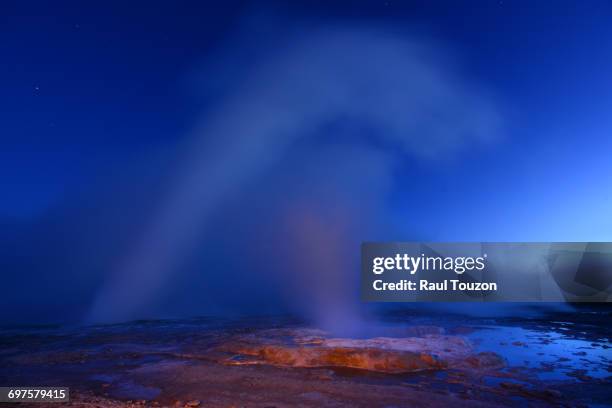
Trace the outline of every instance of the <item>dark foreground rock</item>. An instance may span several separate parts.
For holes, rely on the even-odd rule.
[[[455,407],[575,407],[584,404],[605,406],[610,400],[609,352],[599,344],[609,344],[608,335],[593,331],[588,341],[577,341],[576,335],[591,334],[590,326],[575,330],[571,339],[566,338],[571,333],[511,326],[487,327],[481,323],[443,328],[431,325],[410,326],[400,323],[377,333],[381,337],[359,338],[339,338],[319,330],[273,321],[220,322],[204,320],[139,322],[86,329],[0,333],[0,384],[70,386],[72,402],[65,404],[29,404],[36,408],[78,407],[88,408],[149,407],[153,408],[244,407]],[[528,347],[511,345],[516,341],[524,342]],[[589,355],[573,356],[584,351]]]

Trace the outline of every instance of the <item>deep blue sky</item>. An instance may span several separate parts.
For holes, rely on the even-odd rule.
[[[0,14],[2,99],[1,214],[8,217],[36,216],[58,202],[67,191],[86,181],[99,165],[128,156],[153,144],[184,137],[203,101],[186,79],[208,53],[235,30],[241,19],[253,13],[273,13],[286,22],[305,19],[335,23],[347,21],[373,21],[395,27],[413,27],[444,43],[465,63],[467,72],[487,84],[512,111],[510,143],[495,155],[494,164],[480,156],[475,164],[462,166],[459,170],[476,171],[484,166],[504,180],[509,173],[529,184],[529,175],[543,181],[543,171],[551,184],[583,182],[585,167],[592,167],[593,176],[605,178],[609,173],[604,154],[609,147],[612,76],[612,49],[611,6],[605,1],[528,2],[524,1],[440,2],[355,1],[345,2],[129,2],[27,2],[6,1]],[[455,183],[436,180],[452,190]]]
[[[216,105],[225,88],[239,89],[245,76],[240,67],[249,63],[251,53],[284,41],[283,32],[317,26],[374,26],[380,30],[437,44],[462,78],[475,83],[494,101],[502,119],[499,140],[486,145],[476,145],[444,160],[401,160],[394,168],[394,185],[386,200],[393,222],[413,235],[396,234],[391,239],[502,240],[612,240],[612,3],[605,1],[473,1],[467,2],[351,1],[213,2],[89,2],[5,1],[0,12],[0,79],[2,94],[0,101],[0,222],[5,225],[3,238],[18,238],[21,257],[49,256],[48,241],[67,236],[85,240],[92,253],[99,254],[97,239],[83,238],[82,231],[98,228],[106,221],[96,221],[97,213],[114,214],[115,200],[131,187],[116,187],[115,172],[153,196],[156,187],[146,188],[149,178],[162,178],[178,145],[189,140],[192,130]],[[10,274],[29,270],[35,278],[37,267],[10,260]],[[83,283],[83,293],[94,293],[97,280]],[[138,164],[156,162],[151,170]],[[55,269],[53,261],[45,258],[45,265]],[[244,35],[247,24],[255,36]],[[74,305],[88,303],[79,297]],[[257,58],[265,61],[265,50]],[[79,274],[72,271],[66,281]],[[72,264],[64,259],[58,265]]]

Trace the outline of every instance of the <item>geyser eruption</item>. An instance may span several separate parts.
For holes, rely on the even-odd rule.
[[[495,136],[499,118],[490,101],[475,86],[458,76],[436,47],[401,35],[381,32],[374,28],[348,27],[305,31],[285,39],[282,46],[265,41],[236,57],[231,43],[222,57],[241,62],[235,71],[234,86],[228,84],[194,130],[171,189],[159,202],[157,213],[124,258],[118,262],[89,310],[88,321],[119,321],[142,316],[152,301],[171,281],[188,255],[194,252],[202,235],[207,236],[212,223],[231,200],[242,199],[244,213],[248,212],[252,202],[266,201],[270,222],[245,238],[257,243],[261,232],[273,241],[277,264],[271,268],[253,266],[253,260],[240,271],[228,272],[234,278],[251,273],[266,274],[281,287],[291,288],[291,293],[281,294],[288,305],[327,326],[353,320],[357,295],[348,281],[357,286],[358,242],[375,237],[382,238],[391,222],[385,208],[390,190],[406,181],[393,180],[393,168],[400,160],[436,159],[472,142],[486,141]],[[286,188],[287,194],[277,194],[279,184]]]

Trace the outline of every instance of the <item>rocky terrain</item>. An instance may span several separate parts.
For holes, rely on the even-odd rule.
[[[396,314],[385,317],[363,335],[351,337],[334,335],[294,320],[277,318],[228,320],[203,318],[186,320],[133,322],[128,324],[86,327],[5,328],[0,333],[0,380],[3,385],[70,386],[71,403],[50,403],[45,406],[102,407],[295,407],[389,407],[412,406],[432,407],[555,406],[609,406],[612,400],[610,337],[608,311],[524,319],[488,319]],[[37,403],[30,406],[42,407],[46,405]]]

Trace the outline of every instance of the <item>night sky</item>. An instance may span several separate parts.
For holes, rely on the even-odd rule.
[[[321,308],[342,311],[351,300],[328,300],[340,284],[358,276],[353,260],[361,240],[554,241],[611,241],[612,233],[612,3],[604,1],[531,2],[527,1],[418,2],[378,1],[244,2],[66,2],[4,1],[0,10],[1,141],[0,160],[0,266],[3,276],[0,321],[106,321],[182,315],[290,311],[317,318]]]

